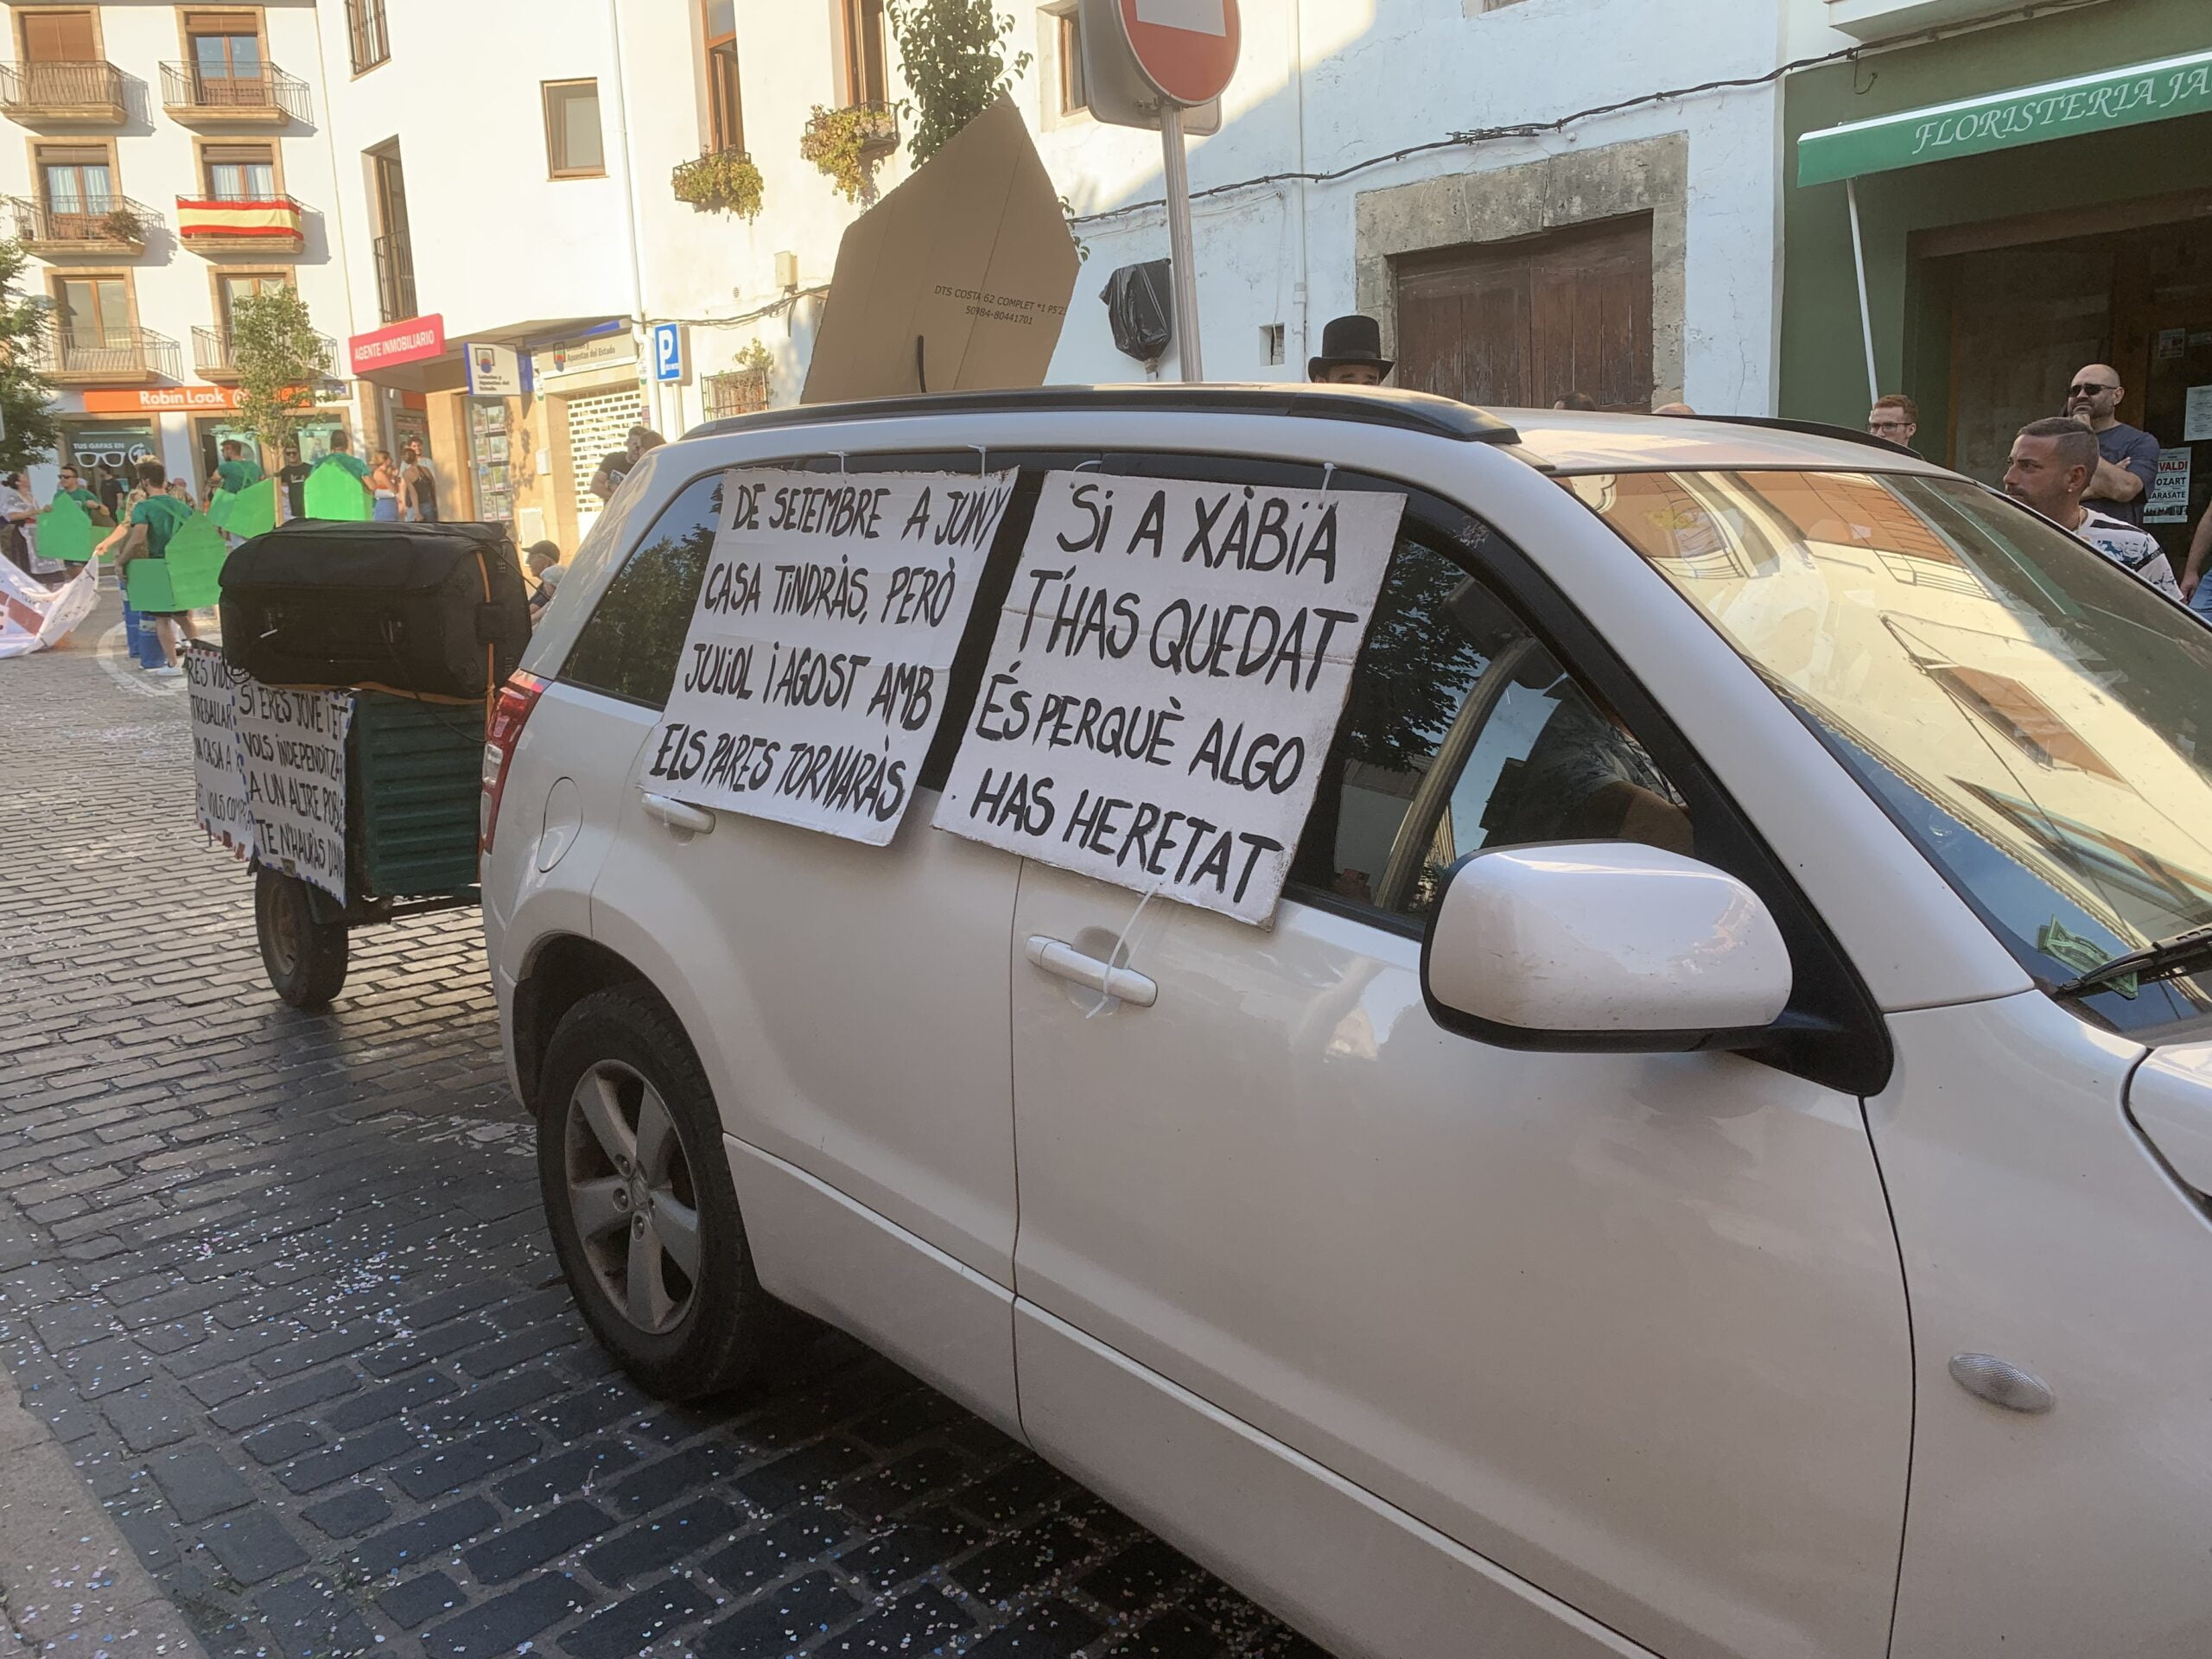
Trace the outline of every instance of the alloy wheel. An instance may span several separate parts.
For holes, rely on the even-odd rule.
[[[701,1269],[698,1207],[692,1173],[667,1105],[648,1080],[626,1065],[609,1059],[585,1071],[570,1095],[565,1132],[564,1159],[569,1210],[587,1261],[610,1303],[632,1326],[652,1335],[671,1330],[684,1318],[696,1295]]]

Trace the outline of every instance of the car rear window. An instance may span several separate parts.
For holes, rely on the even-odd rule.
[[[693,480],[664,508],[605,590],[572,648],[561,677],[566,682],[658,709],[667,702],[721,512],[723,473],[719,471]]]

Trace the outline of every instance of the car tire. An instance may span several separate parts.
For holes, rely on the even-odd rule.
[[[349,966],[350,935],[346,924],[318,920],[306,882],[264,867],[256,870],[255,912],[257,940],[267,977],[278,995],[291,1007],[312,1010],[327,1007],[343,987]]]
[[[580,1310],[603,1345],[647,1391],[667,1400],[689,1400],[727,1390],[756,1376],[782,1343],[785,1312],[760,1285],[742,1224],[712,1092],[693,1047],[673,1014],[647,987],[633,984],[596,992],[579,1001],[559,1021],[541,1068],[535,1110],[541,1192],[557,1256]]]

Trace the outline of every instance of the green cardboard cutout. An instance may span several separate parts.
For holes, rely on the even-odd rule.
[[[237,499],[234,493],[226,489],[219,488],[211,495],[207,510],[207,516],[211,523],[219,530],[227,528]]]
[[[333,521],[367,521],[371,516],[366,493],[360,480],[334,459],[327,457],[314,468],[304,485],[304,516],[309,518]]]
[[[122,566],[125,593],[130,607],[142,612],[172,612],[184,608],[176,602],[167,562],[162,559],[139,558]]]
[[[277,484],[276,479],[269,477],[237,493],[230,511],[226,528],[232,535],[244,539],[267,533],[275,528]]]
[[[90,562],[95,543],[94,527],[86,509],[71,496],[58,496],[54,505],[38,517],[36,526],[36,548],[41,556],[74,564]]]
[[[223,535],[205,514],[194,513],[176,529],[161,558],[135,560],[124,568],[127,590],[132,607],[143,611],[181,611],[207,607],[219,602],[221,594],[221,573],[230,550]]]

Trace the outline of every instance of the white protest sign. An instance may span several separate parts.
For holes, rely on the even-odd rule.
[[[880,846],[895,834],[944,708],[950,673],[983,566],[1014,486],[1015,474],[831,475],[770,470],[739,470],[728,475],[723,512],[666,709],[644,750],[639,783],[645,791]]]
[[[1350,678],[1394,544],[1405,498],[1058,472],[1046,476],[1023,557],[997,626],[990,663],[935,818],[937,826],[1045,862],[1266,925],[1270,921],[1348,693]]]
[[[283,691],[241,676],[235,684],[235,727],[243,756],[247,802],[255,823],[258,859],[264,866],[283,870],[346,901],[346,736],[352,709],[352,697],[346,693]]]
[[[2187,523],[2192,472],[2192,450],[2186,447],[2168,447],[2162,451],[2152,486],[2145,499],[2143,523]]]
[[[87,563],[75,578],[58,587],[49,588],[8,561],[0,559],[0,658],[29,654],[53,647],[69,636],[97,604],[97,563]]]
[[[243,752],[237,735],[237,690],[247,678],[225,663],[219,651],[194,644],[180,653],[189,695],[197,822],[207,834],[247,858],[257,852],[257,836],[248,800]]]

